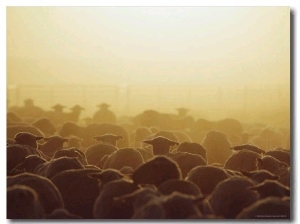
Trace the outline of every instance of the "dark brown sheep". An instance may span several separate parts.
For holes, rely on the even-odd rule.
[[[202,145],[206,150],[207,154],[207,158],[208,164],[218,163],[223,164],[225,164],[226,160],[232,155],[231,147],[231,143],[229,141],[227,137],[223,132],[217,131],[211,131],[206,134],[206,135],[203,141]]]
[[[238,151],[232,155],[228,158],[224,165],[224,168],[227,169],[238,171],[240,170],[251,171],[257,170],[257,164],[256,166],[257,160],[257,158],[261,158],[260,154],[255,152],[244,149],[239,151]]]
[[[193,154],[197,154],[201,156],[206,160],[207,160],[206,154],[206,150],[203,147],[203,146],[198,143],[192,142],[184,142],[180,144],[175,151],[176,152],[187,152]]]
[[[101,172],[94,169],[80,169],[74,170],[70,170],[62,171],[52,178],[52,181],[61,193],[64,203],[66,209],[73,214],[81,217],[85,219],[89,219],[93,218],[93,207],[94,203],[100,192],[99,183],[99,179],[92,175],[97,174]]]
[[[265,181],[254,186],[250,187],[247,188],[254,191],[257,191],[259,194],[261,199],[264,198],[273,196],[280,197],[290,196],[290,188],[289,188],[286,186],[277,181],[273,180],[265,180]]]
[[[156,156],[151,159],[136,169],[132,175],[132,178],[135,184],[152,184],[156,186],[158,186],[164,182],[170,179],[181,179],[182,175],[177,163],[171,159],[165,156]]]
[[[84,167],[84,165],[76,158],[65,157],[61,157],[59,158],[50,160],[50,161],[40,165],[36,168],[35,173],[42,176],[46,177],[50,179],[59,173],[66,170],[77,169],[83,169]]]
[[[256,183],[261,183],[265,181],[266,180],[278,180],[279,178],[279,176],[275,175],[272,173],[266,170],[257,170],[249,172],[248,171],[240,170],[241,173],[245,176],[249,178],[255,182]]]
[[[198,196],[202,196],[202,195],[201,191],[197,185],[192,182],[187,180],[171,179],[164,182],[160,185],[157,187],[158,191],[165,195],[166,195],[170,194],[174,192],[178,192],[189,195]]]
[[[183,179],[184,178],[185,178],[192,168],[203,165],[207,165],[207,161],[201,156],[196,154],[193,154],[185,152],[177,152],[175,153],[171,153],[167,154],[167,156],[175,161],[178,165],[181,171]]]
[[[132,168],[134,170],[141,165],[144,164],[144,160],[140,152],[132,148],[123,148],[116,151],[115,151],[111,154],[109,156],[105,162],[103,167],[104,169],[111,168],[120,170],[121,169],[126,166],[128,166]]]
[[[46,155],[50,157],[52,157],[55,153],[57,151],[63,149],[64,143],[68,141],[68,139],[66,138],[64,138],[58,135],[54,135],[52,136],[43,138],[43,141],[44,139],[45,143],[39,145],[38,149]]]
[[[45,214],[49,214],[54,210],[58,208],[62,208],[65,206],[64,205],[61,194],[57,188],[53,183],[52,181],[47,178],[43,177],[33,174],[28,173],[24,173],[22,174],[21,174],[10,177],[7,178],[7,186],[20,185],[25,185],[34,189],[39,198],[39,200],[42,206],[45,213]]]
[[[205,165],[201,166],[198,166],[192,169],[188,174],[186,178],[186,180],[190,181],[196,184],[200,189],[203,194],[203,195],[207,195],[211,193],[215,188],[217,184],[226,179],[230,177],[230,175],[224,169],[209,165]]]
[[[171,140],[167,138],[160,136],[159,136],[149,140],[145,140],[142,142],[150,144],[153,146],[153,152],[154,156],[157,155],[165,155],[169,153],[170,147],[170,146],[179,145],[179,143]]]
[[[114,152],[118,150],[118,148],[110,144],[100,143],[98,143],[87,148],[85,153],[87,160],[89,164],[95,165],[101,168],[103,168],[104,162],[101,162],[104,156],[108,156]]]
[[[43,212],[43,207],[40,202],[37,194],[34,189],[25,185],[15,185],[7,188],[7,218],[10,219],[41,219],[45,217],[44,210]]]
[[[122,136],[109,133],[106,133],[106,134],[99,136],[94,137],[94,139],[100,141],[104,143],[113,144],[111,145],[116,146],[118,140],[124,139],[123,138]]]
[[[128,204],[123,202],[119,200],[114,200],[114,199],[133,192],[137,190],[137,186],[131,182],[123,179],[115,180],[105,184],[96,200],[94,204],[93,213],[93,217],[96,219],[129,219],[133,213],[133,206],[128,206]]]
[[[209,200],[215,215],[224,217],[226,219],[234,219],[242,210],[258,200],[259,198],[258,193],[252,191],[247,188],[255,185],[249,178],[243,177],[231,177],[219,183],[211,194]]]
[[[52,158],[53,159],[55,159],[63,157],[77,158],[83,165],[88,165],[85,154],[79,149],[74,147],[72,148],[57,150],[54,154]]]

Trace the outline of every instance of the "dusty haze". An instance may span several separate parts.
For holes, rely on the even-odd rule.
[[[69,107],[79,104],[86,108],[81,117],[91,116],[97,109],[97,105],[106,101],[118,116],[128,115],[133,116],[148,108],[168,113],[176,113],[176,108],[185,107],[190,109],[189,114],[195,117],[215,120],[230,117],[243,121],[269,123],[275,126],[290,127],[290,7],[7,7],[7,93],[9,106],[21,106],[26,98],[32,98],[37,106],[49,111],[56,102]]]

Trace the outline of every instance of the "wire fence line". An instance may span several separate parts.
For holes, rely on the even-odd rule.
[[[290,91],[281,86],[272,87],[260,86],[227,87],[223,86],[187,86],[183,85],[165,86],[133,85],[119,85],[114,86],[102,85],[7,85],[7,94],[8,106],[22,106],[25,99],[32,98],[36,106],[40,106],[50,111],[52,106],[58,103],[63,105],[67,108],[78,104],[88,109],[83,113],[88,116],[99,108],[96,106],[104,102],[111,104],[111,109],[118,115],[134,115],[146,109],[153,109],[165,112],[175,112],[175,108],[182,107],[186,107],[198,112],[204,108],[212,110],[226,109],[229,104],[231,110],[246,110],[252,107],[258,107],[262,106],[267,110],[275,110],[281,107],[290,108]]]

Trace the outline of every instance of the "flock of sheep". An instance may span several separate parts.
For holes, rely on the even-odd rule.
[[[78,105],[71,108],[69,112],[65,112],[63,106],[58,104],[54,106],[52,111],[46,111],[34,105],[32,99],[27,99],[23,107],[8,107],[7,116],[7,219],[14,219],[290,219],[290,130],[271,127],[261,124],[243,123],[235,119],[230,118],[214,121],[191,117],[186,108],[177,108],[178,114],[167,114],[152,110],[146,110],[133,117],[117,117],[106,103],[101,104],[92,117],[81,118],[80,113],[84,108]]]

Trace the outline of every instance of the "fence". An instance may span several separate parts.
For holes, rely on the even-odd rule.
[[[171,113],[175,113],[175,108],[180,107],[185,107],[190,108],[192,113],[200,113],[206,110],[215,111],[238,110],[246,111],[252,108],[263,108],[267,110],[276,110],[282,107],[289,108],[290,104],[290,91],[282,86],[270,87],[263,86],[257,87],[246,86],[242,87],[206,86],[158,86],[136,85],[105,86],[103,85],[18,85],[20,86],[7,85],[7,95],[9,106],[22,106],[24,100],[28,98],[32,98],[35,104],[42,107],[47,110],[51,110],[51,107],[57,103],[70,107],[77,104],[87,108],[84,112],[84,116],[89,116],[98,109],[97,105],[103,102],[107,102],[111,105],[111,109],[118,115],[134,115],[146,109],[154,109],[160,111]]]

